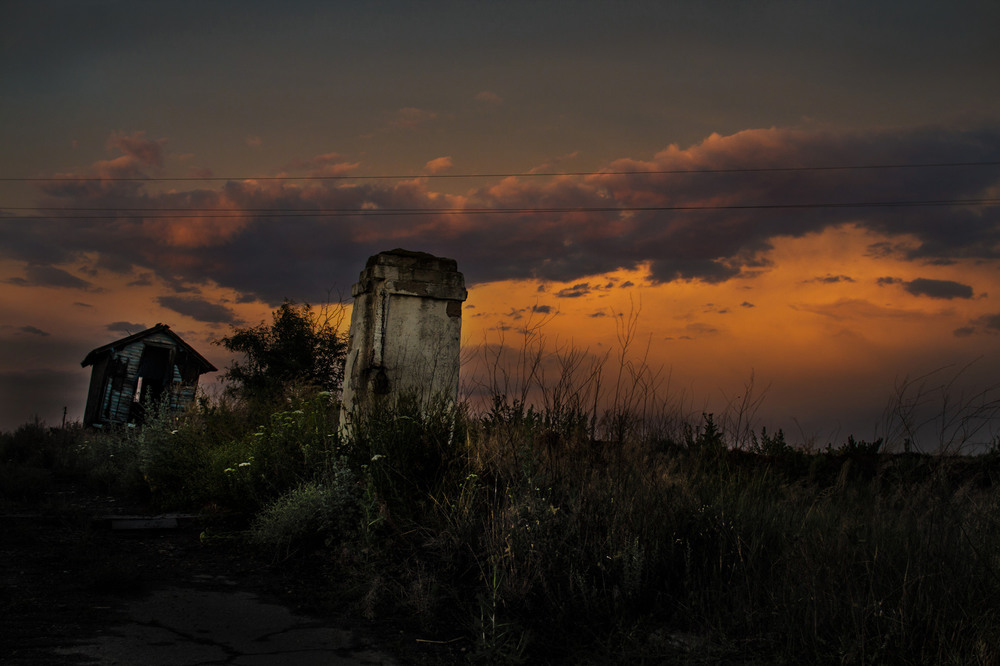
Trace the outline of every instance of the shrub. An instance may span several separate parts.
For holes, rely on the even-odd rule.
[[[207,483],[212,487],[216,502],[238,510],[254,511],[303,482],[322,477],[336,469],[340,449],[336,429],[336,408],[329,393],[321,392],[305,396],[291,409],[271,414],[266,423],[239,436],[215,445],[208,453],[206,464],[208,471]]]
[[[147,407],[145,424],[134,429],[134,439],[138,450],[139,466],[147,486],[153,506],[162,509],[197,508],[207,501],[205,477],[207,454],[204,442],[190,422],[171,411],[167,398]]]
[[[777,457],[790,455],[794,453],[794,449],[786,443],[783,431],[780,428],[777,433],[773,435],[768,435],[766,426],[761,431],[759,440],[755,433],[751,433],[752,443],[749,452],[770,457]]]
[[[141,466],[141,459],[139,446],[136,440],[137,432],[132,427],[118,427],[101,430],[93,430],[86,433],[76,451],[77,465],[87,481],[105,493],[132,496],[146,496],[148,489]]]
[[[287,557],[299,550],[342,541],[356,530],[360,513],[357,479],[342,459],[333,466],[332,473],[322,480],[304,482],[268,504],[254,519],[250,532],[250,539],[253,543],[273,549],[278,556]]]
[[[75,448],[80,441],[83,431],[79,423],[70,423],[61,428],[48,427],[38,417],[18,427],[12,432],[0,432],[0,463],[4,463],[50,469],[66,470],[72,467]]]

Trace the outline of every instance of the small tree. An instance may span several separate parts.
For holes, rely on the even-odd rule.
[[[304,385],[336,394],[341,389],[346,341],[339,331],[343,315],[343,308],[323,306],[317,312],[307,303],[300,305],[287,299],[272,315],[272,324],[262,322],[254,327],[234,327],[232,335],[223,337],[215,342],[230,351],[243,354],[243,361],[236,360],[226,370],[224,377],[230,384],[226,389],[231,395],[249,402],[273,403],[281,399],[291,385]]]

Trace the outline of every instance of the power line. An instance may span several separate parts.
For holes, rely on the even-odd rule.
[[[228,210],[171,208],[126,208],[22,207],[0,208],[0,211],[54,212],[59,214],[0,217],[0,221],[9,220],[166,219],[241,219],[248,216],[263,218],[373,217],[386,216],[442,215],[525,215],[575,213],[678,212],[733,210],[787,210],[866,208],[902,208],[958,206],[1000,206],[1000,198],[966,199],[797,203],[678,205],[662,206],[604,206],[505,208],[332,208],[302,209],[280,208],[253,208]]]
[[[395,174],[284,176],[256,176],[234,177],[209,176],[199,177],[88,177],[66,176],[36,177],[0,177],[0,182],[220,182],[254,180],[259,181],[313,181],[447,179],[503,178],[512,177],[530,178],[535,177],[554,177],[666,175],[797,172],[945,168],[1000,166],[1000,161],[966,161],[968,162],[904,163],[850,165],[724,168],[712,169],[680,169],[613,171],[539,172],[432,174]]]

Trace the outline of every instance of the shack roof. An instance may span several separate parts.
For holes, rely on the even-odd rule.
[[[162,333],[173,339],[177,346],[189,352],[201,367],[199,374],[216,371],[218,369],[165,324],[159,323],[153,327],[94,349],[90,351],[81,363],[82,368],[92,364],[102,355],[125,347],[142,339],[158,333]]]

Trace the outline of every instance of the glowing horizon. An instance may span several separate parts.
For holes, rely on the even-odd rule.
[[[470,352],[504,327],[509,339],[534,311],[548,340],[602,355],[615,347],[616,322],[637,311],[638,337],[693,415],[726,407],[750,379],[763,392],[758,424],[802,442],[876,436],[881,412],[901,381],[934,372],[927,387],[955,373],[954,397],[981,395],[1000,367],[1000,90],[994,85],[1000,48],[990,28],[1000,22],[1000,8],[974,2],[807,5],[790,2],[677,6],[497,5],[485,21],[482,7],[437,3],[339,7],[303,0],[282,6],[114,6],[41,3],[4,8],[1,141],[0,215],[0,429],[12,429],[37,414],[50,424],[82,412],[88,372],[78,366],[85,353],[135,328],[165,322],[222,369],[229,361],[212,342],[234,326],[262,321],[284,298],[314,303],[345,298],[368,256],[397,246],[455,258],[469,285],[464,342]],[[287,180],[298,176],[352,176],[351,180]],[[438,213],[369,215],[418,208]]]

